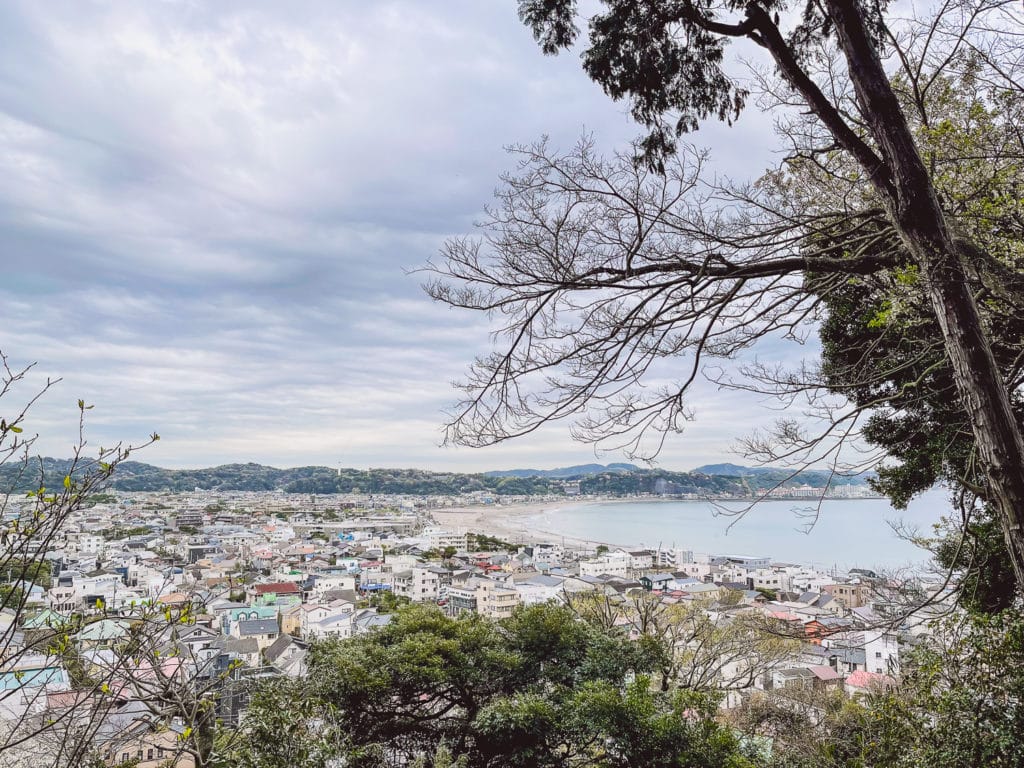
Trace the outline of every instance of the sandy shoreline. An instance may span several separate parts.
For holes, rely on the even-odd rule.
[[[554,543],[578,550],[593,550],[599,545],[630,548],[640,546],[635,542],[588,539],[566,535],[546,528],[554,524],[548,513],[555,513],[568,508],[592,504],[632,504],[637,502],[636,498],[588,497],[582,501],[569,498],[540,502],[466,506],[431,510],[432,517],[439,526],[457,531],[486,534],[514,543]],[[680,503],[671,499],[642,499],[646,502]],[[834,499],[838,501],[854,501],[857,499]],[[783,499],[773,499],[768,501],[792,501]]]
[[[538,518],[546,513],[553,512],[579,504],[568,500],[502,505],[485,505],[431,510],[431,515],[439,526],[455,530],[489,535],[515,543],[557,543],[576,549],[594,549],[599,544],[610,545],[614,543],[571,537],[537,527]]]

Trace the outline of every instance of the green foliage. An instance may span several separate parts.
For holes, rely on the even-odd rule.
[[[948,620],[938,626],[935,638],[912,654],[904,680],[912,703],[928,714],[912,747],[915,762],[904,764],[928,765],[1024,766],[1024,699],[1020,696],[1024,688],[1024,612],[1012,609],[996,614]]]
[[[409,597],[398,595],[390,590],[379,590],[369,594],[365,602],[366,606],[375,608],[382,613],[390,613],[405,605],[408,605],[411,601]]]
[[[335,730],[331,715],[330,705],[321,699],[304,695],[306,681],[289,678],[279,678],[271,685],[261,686],[251,710],[252,716],[246,718],[244,731],[237,743],[232,734],[223,734],[222,739],[231,745],[227,748],[231,757],[223,763],[234,768],[289,768],[293,766],[324,766],[334,754],[333,747],[344,737]]]
[[[299,494],[327,494],[355,492],[377,494],[450,495],[481,491],[500,496],[536,495],[564,495],[562,480],[575,477],[526,477],[434,472],[414,469],[334,469],[327,467],[304,467],[281,469],[254,464],[234,464],[195,470],[170,470],[129,460],[120,466],[110,485],[120,491],[190,491],[195,487],[216,491],[245,491],[278,490]],[[827,472],[809,471],[792,478],[785,470],[766,471],[755,476],[743,477],[639,469],[581,476],[581,492],[615,495],[650,493],[748,494],[752,490],[769,487],[784,480],[784,484],[822,486],[830,480]],[[43,475],[62,479],[70,461],[46,458],[42,461]],[[0,482],[25,483],[12,475],[9,479],[0,465]],[[322,518],[329,520],[341,519],[337,510],[325,509]],[[227,508],[223,503],[207,505],[206,512],[218,512]],[[834,484],[861,481],[855,478],[831,478]]]
[[[940,481],[952,489],[959,506],[972,512],[966,531],[959,525],[949,525],[936,550],[941,563],[962,572],[968,604],[974,610],[997,611],[1009,606],[1013,590],[1010,565],[987,494],[988,482],[978,459],[969,416],[958,394],[954,373],[943,348],[941,328],[927,301],[917,268],[907,265],[838,283],[811,276],[807,286],[819,293],[827,313],[821,328],[823,375],[827,386],[869,412],[861,435],[889,457],[871,484],[899,507]],[[1019,381],[1024,372],[1024,316],[1019,309],[1024,298],[1024,239],[1020,225],[1024,203],[1018,189],[1022,168],[1016,131],[1024,114],[1024,94],[995,88],[977,79],[968,59],[959,77],[937,77],[929,88],[926,106],[932,120],[914,125],[920,147],[933,169],[933,181],[972,266],[969,277],[998,367],[1007,382]],[[1024,424],[1024,398],[1019,387],[1010,389],[1011,403],[1019,423]],[[876,233],[876,248],[900,248],[894,236],[883,228]],[[805,165],[792,171],[805,188],[817,171]],[[910,104],[911,90],[897,78],[893,87]]]
[[[960,574],[960,603],[971,612],[993,614],[1011,608],[1016,598],[1016,582],[1001,526],[986,507],[976,514],[966,523],[945,521],[945,527],[940,529],[941,534],[934,542],[935,559],[941,566]]]
[[[994,615],[948,617],[933,625],[934,635],[901,655],[901,687],[852,700],[838,692],[827,694],[810,692],[794,695],[785,703],[764,696],[752,698],[737,715],[737,725],[744,731],[773,739],[772,754],[756,761],[767,768],[930,768],[940,766],[1024,766],[1024,702],[1019,694],[1024,690],[1024,615],[1017,609]]]
[[[471,532],[467,534],[467,544],[470,551],[505,551],[510,553],[514,553],[518,551],[518,545],[487,534]]]
[[[21,586],[14,584],[5,583],[0,585],[0,609],[15,609],[23,604],[26,598],[27,594]]]
[[[758,694],[748,700],[734,716],[740,729],[772,739],[772,750],[756,756],[755,763],[769,768],[896,768],[906,756],[907,745],[915,736],[916,720],[906,701],[891,693],[880,693],[863,700],[852,700],[838,691],[790,691],[785,700]]]
[[[83,507],[87,508],[95,506],[99,504],[116,504],[118,499],[116,495],[109,493],[95,493],[86,498],[83,502]],[[158,508],[155,504],[150,508]]]
[[[147,526],[122,527],[115,526],[110,528],[100,531],[100,536],[106,540],[114,540],[136,536],[149,534],[153,532],[151,528]]]
[[[45,589],[49,589],[52,584],[52,567],[49,561],[26,559],[8,554],[0,568],[0,582],[28,582],[36,584]]]
[[[391,624],[363,637],[315,644],[309,654],[309,678],[302,690],[289,694],[302,700],[291,705],[275,681],[255,696],[248,722],[300,721],[294,750],[320,750],[351,765],[374,766],[423,765],[500,766],[741,766],[739,747],[731,735],[712,719],[716,701],[704,696],[654,692],[646,675],[655,665],[644,644],[632,643],[615,631],[598,629],[576,619],[569,609],[551,605],[524,607],[500,624],[470,613],[451,619],[435,608],[413,605],[399,611]],[[268,730],[243,732],[240,748],[254,768],[290,765],[277,744],[263,746]],[[309,727],[314,718],[322,718],[321,729],[315,732]]]

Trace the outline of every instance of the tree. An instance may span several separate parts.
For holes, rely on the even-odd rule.
[[[654,641],[649,647],[662,691],[678,688],[706,693],[749,689],[766,673],[792,660],[798,650],[799,642],[784,636],[767,623],[760,611],[717,605],[709,601],[692,601],[685,603],[667,603],[659,596],[644,592],[625,597],[586,592],[567,597],[567,604],[579,618],[601,629],[627,628],[644,641]]]
[[[845,397],[854,412],[868,413],[860,434],[892,460],[879,467],[879,478],[870,482],[901,508],[915,494],[941,482],[951,488],[960,519],[950,522],[948,534],[936,543],[939,562],[962,573],[962,597],[973,607],[991,611],[1007,607],[1015,595],[1013,572],[995,510],[988,496],[968,418],[957,399],[953,371],[944,353],[940,328],[927,306],[918,271],[912,267],[853,279],[821,295],[827,311],[820,329],[823,350],[821,370],[799,379],[799,387],[817,386]],[[996,361],[1011,389],[1013,410],[1019,424],[1024,416],[1019,389],[1024,332],[1020,319],[1024,287],[1019,271],[1024,202],[1016,191],[1024,160],[1018,127],[1024,114],[1024,91],[992,87],[980,77],[976,55],[966,56],[962,70],[932,79],[926,95],[917,99],[906,78],[894,77],[894,87],[911,116],[916,139],[933,172],[933,180],[956,229],[968,232],[984,257],[973,262],[968,279],[989,335]],[[812,191],[831,186],[817,167],[805,163],[796,176]],[[812,208],[817,204],[805,195],[801,201]]]
[[[89,406],[78,400],[78,437],[71,460],[62,464],[60,473],[46,472],[47,463],[31,454],[38,436],[26,432],[32,406],[58,382],[49,380],[26,397],[21,394],[33,366],[12,368],[7,357],[0,351],[0,401],[6,417],[0,419],[0,505],[4,511],[0,532],[0,600],[4,621],[0,623],[0,654],[5,672],[14,678],[0,693],[0,750],[7,765],[80,765],[92,756],[93,738],[110,708],[104,693],[120,668],[114,665],[109,674],[94,674],[83,665],[75,646],[75,635],[97,618],[92,616],[52,617],[30,626],[26,623],[36,612],[30,603],[33,588],[49,588],[52,583],[52,567],[46,555],[60,547],[76,515],[104,490],[115,469],[139,447],[119,445],[112,448],[88,449],[84,425]],[[66,674],[76,688],[59,706],[50,703],[48,677]],[[12,400],[23,396],[20,405]],[[148,442],[159,439],[154,433]]]
[[[841,694],[816,691],[785,691],[785,697],[758,696],[750,699],[732,716],[735,724],[749,734],[766,736],[774,740],[771,757],[758,762],[768,768],[914,768],[920,766],[1018,766],[1024,763],[1024,746],[1018,734],[1024,725],[1024,707],[1018,694],[1024,685],[1024,621],[1019,611],[1010,609],[997,616],[950,615],[935,624],[933,633],[902,654],[900,685],[851,699]]]
[[[238,746],[242,764],[262,768],[295,764],[296,756],[314,754],[321,760],[342,759],[347,765],[380,766],[404,765],[521,766],[718,766],[739,765],[740,751],[730,732],[714,722],[715,697],[694,693],[653,691],[646,673],[653,668],[648,646],[633,643],[619,632],[599,630],[578,620],[565,606],[541,605],[518,609],[511,618],[498,623],[471,613],[451,619],[433,607],[411,605],[400,610],[390,624],[362,637],[316,644],[310,650],[308,682],[295,688],[291,702],[275,680],[255,695]],[[282,722],[291,722],[299,740],[289,746],[265,737]]]
[[[506,348],[474,365],[466,386],[467,396],[449,426],[448,438],[479,445],[530,432],[545,422],[590,410],[577,424],[576,435],[601,439],[678,430],[688,414],[683,397],[705,357],[730,357],[767,335],[796,333],[818,308],[823,283],[834,288],[848,278],[914,267],[938,328],[960,404],[976,444],[987,496],[998,516],[1020,590],[1024,588],[1024,440],[968,279],[968,267],[985,256],[969,232],[955,229],[880,55],[890,53],[920,101],[943,71],[959,64],[965,51],[979,51],[986,78],[1006,89],[1018,88],[1019,50],[999,43],[1000,31],[1021,24],[1017,6],[1000,0],[946,0],[928,23],[902,22],[881,5],[831,0],[794,7],[780,0],[664,3],[660,0],[605,0],[603,11],[589,19],[589,45],[583,53],[584,69],[614,99],[628,99],[632,115],[651,131],[637,147],[649,170],[623,157],[604,163],[584,144],[572,157],[556,157],[543,145],[525,150],[520,174],[508,176],[481,241],[451,240],[429,291],[440,302],[505,315]],[[735,119],[749,95],[723,64],[728,43],[743,40],[763,49],[776,67],[777,85],[767,77],[764,95],[805,110],[809,119],[789,123],[793,155],[827,167],[835,156],[850,164],[865,190],[829,215],[784,217],[779,206],[760,207],[758,193],[721,196],[700,173],[700,156],[674,156],[678,137],[706,118]],[[579,35],[574,0],[520,0],[520,15],[548,54],[571,47]],[[682,382],[644,399],[636,387],[663,359],[690,353],[694,369]],[[814,275],[819,283],[813,295],[802,286],[802,277]],[[638,443],[626,441],[634,455],[644,452]],[[795,19],[786,33],[780,17]]]

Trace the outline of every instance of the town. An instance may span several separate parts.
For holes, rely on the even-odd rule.
[[[720,707],[727,712],[757,696],[795,702],[806,691],[838,691],[851,697],[893,686],[899,677],[901,648],[926,632],[926,616],[944,606],[946,585],[887,577],[867,570],[828,574],[799,564],[774,562],[767,553],[702,553],[681,549],[634,549],[543,541],[511,543],[484,532],[439,526],[433,515],[443,508],[483,506],[482,497],[427,497],[194,491],[189,493],[105,493],[64,521],[59,532],[18,551],[36,567],[7,582],[0,629],[4,664],[0,670],[0,726],[6,735],[5,765],[31,765],[67,747],[68,735],[49,740],[41,723],[74,722],[86,711],[95,723],[82,750],[108,764],[195,766],[186,743],[196,702],[215,701],[217,722],[224,728],[244,724],[252,685],[277,677],[302,678],[312,644],[374,633],[408,603],[432,605],[453,618],[469,612],[499,621],[511,618],[519,608],[549,603],[608,612],[609,623],[631,638],[669,631],[682,668],[726,692]],[[6,525],[16,523],[23,511],[13,502],[5,512]],[[931,606],[906,619],[909,604]],[[677,632],[682,616],[690,630]],[[652,610],[667,621],[651,621]]]

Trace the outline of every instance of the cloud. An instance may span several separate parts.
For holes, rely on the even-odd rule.
[[[0,293],[0,347],[16,362],[39,361],[34,386],[50,375],[64,380],[33,412],[42,450],[61,456],[73,438],[77,397],[90,401],[89,434],[96,444],[141,440],[154,429],[166,438],[140,458],[172,467],[231,461],[484,468],[526,464],[544,467],[589,459],[590,449],[571,443],[562,425],[515,444],[477,452],[438,448],[444,407],[454,399],[450,384],[489,343],[486,320],[431,305],[408,270],[427,262],[447,236],[468,233],[509,161],[501,147],[547,135],[567,146],[586,128],[611,149],[637,133],[622,111],[585,78],[575,57],[542,58],[510,3],[379,1],[371,3],[91,2],[57,1],[8,3],[0,11],[0,225],[4,270]],[[750,423],[751,403],[695,427],[666,451],[665,464],[685,467],[723,454],[737,424]],[[726,155],[721,169],[735,174],[766,163],[767,127],[756,115],[732,131],[711,125],[701,139],[746,146],[749,152]]]

